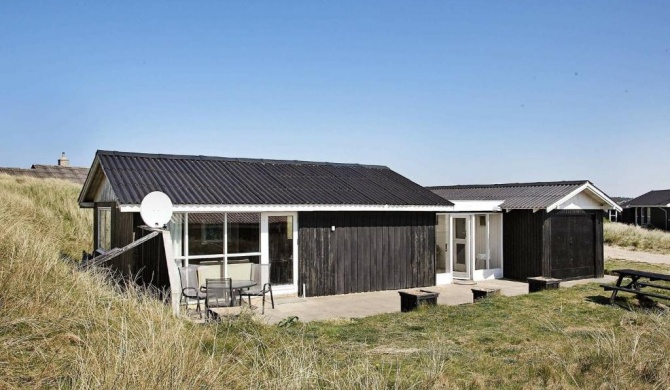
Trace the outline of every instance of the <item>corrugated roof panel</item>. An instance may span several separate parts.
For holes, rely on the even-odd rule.
[[[463,200],[499,200],[504,201],[501,206],[504,209],[526,209],[545,208],[550,206],[589,181],[572,181],[567,182],[525,183],[500,184],[492,185],[455,186],[433,187],[427,187],[441,197],[454,201]]]
[[[322,204],[342,205],[346,204],[369,205],[432,205],[447,206],[452,204],[385,167],[326,163],[289,161],[237,159],[195,156],[173,156],[99,151],[97,155],[110,182],[118,197],[121,204],[138,204],[147,193],[156,190],[165,191],[175,204]]]

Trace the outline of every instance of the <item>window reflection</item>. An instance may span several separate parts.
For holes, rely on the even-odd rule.
[[[228,213],[227,249],[229,254],[244,253],[249,253],[260,252],[260,213]]]
[[[206,255],[223,254],[223,229],[225,214],[211,213],[192,213],[188,215],[188,234],[189,256]]]

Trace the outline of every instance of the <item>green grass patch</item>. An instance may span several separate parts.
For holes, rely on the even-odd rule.
[[[649,263],[636,261],[632,261],[621,259],[615,259],[609,258],[605,260],[605,265],[604,270],[606,275],[612,275],[612,270],[619,269],[631,269],[651,272],[664,273],[670,274],[670,265],[664,264]]]

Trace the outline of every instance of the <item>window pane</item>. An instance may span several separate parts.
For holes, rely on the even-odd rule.
[[[188,213],[188,230],[189,256],[223,254],[223,237],[224,213],[203,214],[197,213]]]
[[[260,213],[228,213],[228,229],[227,233],[228,237],[228,254],[260,252]]]
[[[436,273],[444,273],[448,272],[448,259],[447,236],[447,216],[443,215],[439,215],[437,216],[436,237]]]
[[[97,247],[107,251],[111,249],[111,208],[98,208],[98,240]]]
[[[465,239],[466,237],[466,219],[464,218],[455,218],[454,220],[455,236],[456,239]]]

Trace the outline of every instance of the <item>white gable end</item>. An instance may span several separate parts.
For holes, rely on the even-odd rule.
[[[587,193],[586,191],[583,191],[566,200],[565,200],[556,207],[557,210],[581,210],[606,209],[610,208],[610,207]]]

